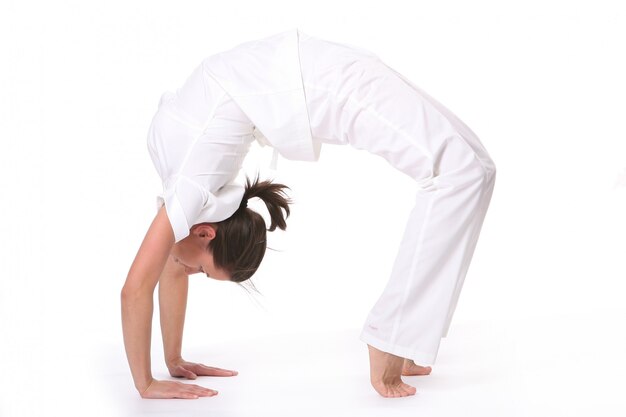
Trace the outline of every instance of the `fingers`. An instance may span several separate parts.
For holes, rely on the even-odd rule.
[[[218,391],[202,387],[197,385],[185,384],[173,381],[158,381],[154,380],[152,384],[148,388],[142,395],[142,398],[164,399],[169,398],[192,399],[196,399],[200,397],[204,397],[217,395]]]
[[[217,395],[218,391],[202,387],[197,385],[184,384],[180,383],[181,387],[178,394],[175,398],[189,399],[196,399],[200,397],[208,397]]]
[[[206,376],[221,376],[225,377],[238,375],[238,371],[223,369],[221,368],[211,367],[201,364],[197,364],[197,366],[193,368],[197,375]]]
[[[183,377],[189,379],[195,379],[199,376],[206,376],[229,377],[238,375],[238,371],[224,369],[215,367],[210,367],[203,364],[183,361],[183,362],[170,369],[170,374],[175,377]]]
[[[194,380],[198,377],[195,373],[190,370],[189,370],[182,366],[178,366],[175,371],[176,375],[176,376],[183,377],[189,379]]]

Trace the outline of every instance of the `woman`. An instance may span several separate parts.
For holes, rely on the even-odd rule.
[[[388,284],[367,318],[360,337],[368,346],[370,358],[370,381],[375,390],[384,397],[401,397],[415,394],[415,388],[403,382],[401,375],[428,375],[432,367],[419,365],[435,362],[441,338],[446,336],[494,188],[496,167],[477,136],[457,116],[368,51],[357,47],[323,40],[293,29],[260,40],[243,43],[227,51],[206,57],[176,93],[165,92],[150,126],[148,141],[150,154],[163,181],[164,193],[157,198],[159,209],[132,264],[122,291],[122,316],[126,352],[136,388],[143,398],[192,398],[215,395],[216,391],[177,382],[153,380],[150,369],[150,330],[153,291],[158,281],[161,322],[167,364],[171,375],[195,379],[196,375],[232,376],[236,372],[183,361],[180,354],[187,290],[187,274],[200,272],[218,280],[245,281],[256,271],[265,251],[265,224],[259,214],[245,207],[249,198],[260,197],[272,215],[269,230],[285,229],[289,208],[284,185],[248,180],[245,189],[233,182],[252,141],[270,145],[286,159],[316,161],[322,144],[349,144],[385,158],[393,167],[415,179],[419,189]]]

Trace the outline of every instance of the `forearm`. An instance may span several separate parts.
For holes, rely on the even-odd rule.
[[[122,290],[121,299],[123,336],[128,361],[131,371],[135,386],[140,393],[143,393],[148,387],[152,381],[150,347],[151,337],[151,325],[153,310],[153,294],[148,291],[138,291]]]
[[[182,357],[182,341],[188,293],[188,275],[184,273],[184,270],[169,257],[165,267],[159,279],[159,293],[160,321],[164,352],[166,364],[169,367],[173,362]]]
[[[165,207],[161,207],[151,224],[132,263],[123,288],[121,292],[121,311],[124,343],[128,361],[136,388],[143,395],[152,382],[150,348],[154,290],[166,263],[169,254],[174,243],[174,236]]]

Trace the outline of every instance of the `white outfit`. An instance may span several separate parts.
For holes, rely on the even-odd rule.
[[[148,149],[153,162],[163,182],[163,193],[157,196],[157,209],[165,204],[169,219],[177,242],[188,236],[192,225],[204,222],[218,222],[231,216],[240,205],[243,194],[243,187],[232,183],[240,169],[251,143],[255,140],[253,135],[254,125],[219,85],[212,78],[204,76],[203,65],[199,65],[176,93],[166,92],[161,96],[158,109],[151,122],[148,135]]]
[[[381,350],[425,364],[435,363],[441,339],[446,336],[479,235],[495,184],[495,165],[476,135],[448,109],[375,56],[365,54],[351,46],[334,43],[300,34],[300,57],[303,81],[313,136],[328,142],[345,143],[383,157],[394,167],[414,179],[419,186],[414,207],[410,215],[388,284],[368,316],[360,336],[361,340]]]
[[[387,286],[369,314],[360,336],[361,340],[381,350],[425,364],[435,362],[441,338],[446,336],[492,194],[495,181],[495,165],[476,135],[450,111],[404,77],[389,67],[371,52],[355,46],[322,40],[292,29],[261,40],[243,43],[228,51],[206,58],[203,62],[205,72],[204,83],[213,86],[209,79],[217,81],[254,125],[253,137],[268,143],[289,159],[317,160],[321,143],[348,144],[383,157],[394,167],[414,179],[418,186],[415,206],[411,213]],[[210,196],[201,210],[218,218],[236,210],[239,202],[217,197],[226,188],[209,188],[204,192]],[[250,136],[245,140],[230,143],[240,156],[247,152]],[[200,107],[195,116],[200,123],[215,105]],[[196,212],[186,209],[186,196],[178,196],[184,213]],[[229,178],[225,173],[221,180],[224,184],[238,172],[234,171]],[[187,216],[188,226],[200,222]],[[161,170],[175,176],[180,164],[173,171]],[[232,163],[233,170],[239,170],[240,164]],[[164,201],[169,214],[168,198]],[[198,143],[186,138],[185,143]]]

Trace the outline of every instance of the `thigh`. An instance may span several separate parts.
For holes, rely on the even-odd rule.
[[[489,161],[489,156],[475,134],[457,117],[448,109],[376,56],[345,45],[310,38],[300,44],[300,54],[302,75],[313,134],[331,143],[348,143],[358,149],[362,149],[381,156],[398,169],[416,179],[432,176],[438,162],[447,151],[447,156],[454,154]],[[457,161],[450,160],[449,166],[454,166]]]
[[[343,114],[339,117],[341,134],[346,136],[350,144],[360,149],[365,149],[383,157],[398,169],[418,180],[458,168],[462,165],[474,163],[478,160],[483,166],[493,164],[487,152],[477,136],[451,111],[407,79],[379,60],[371,60],[360,66],[359,79],[344,99]]]

